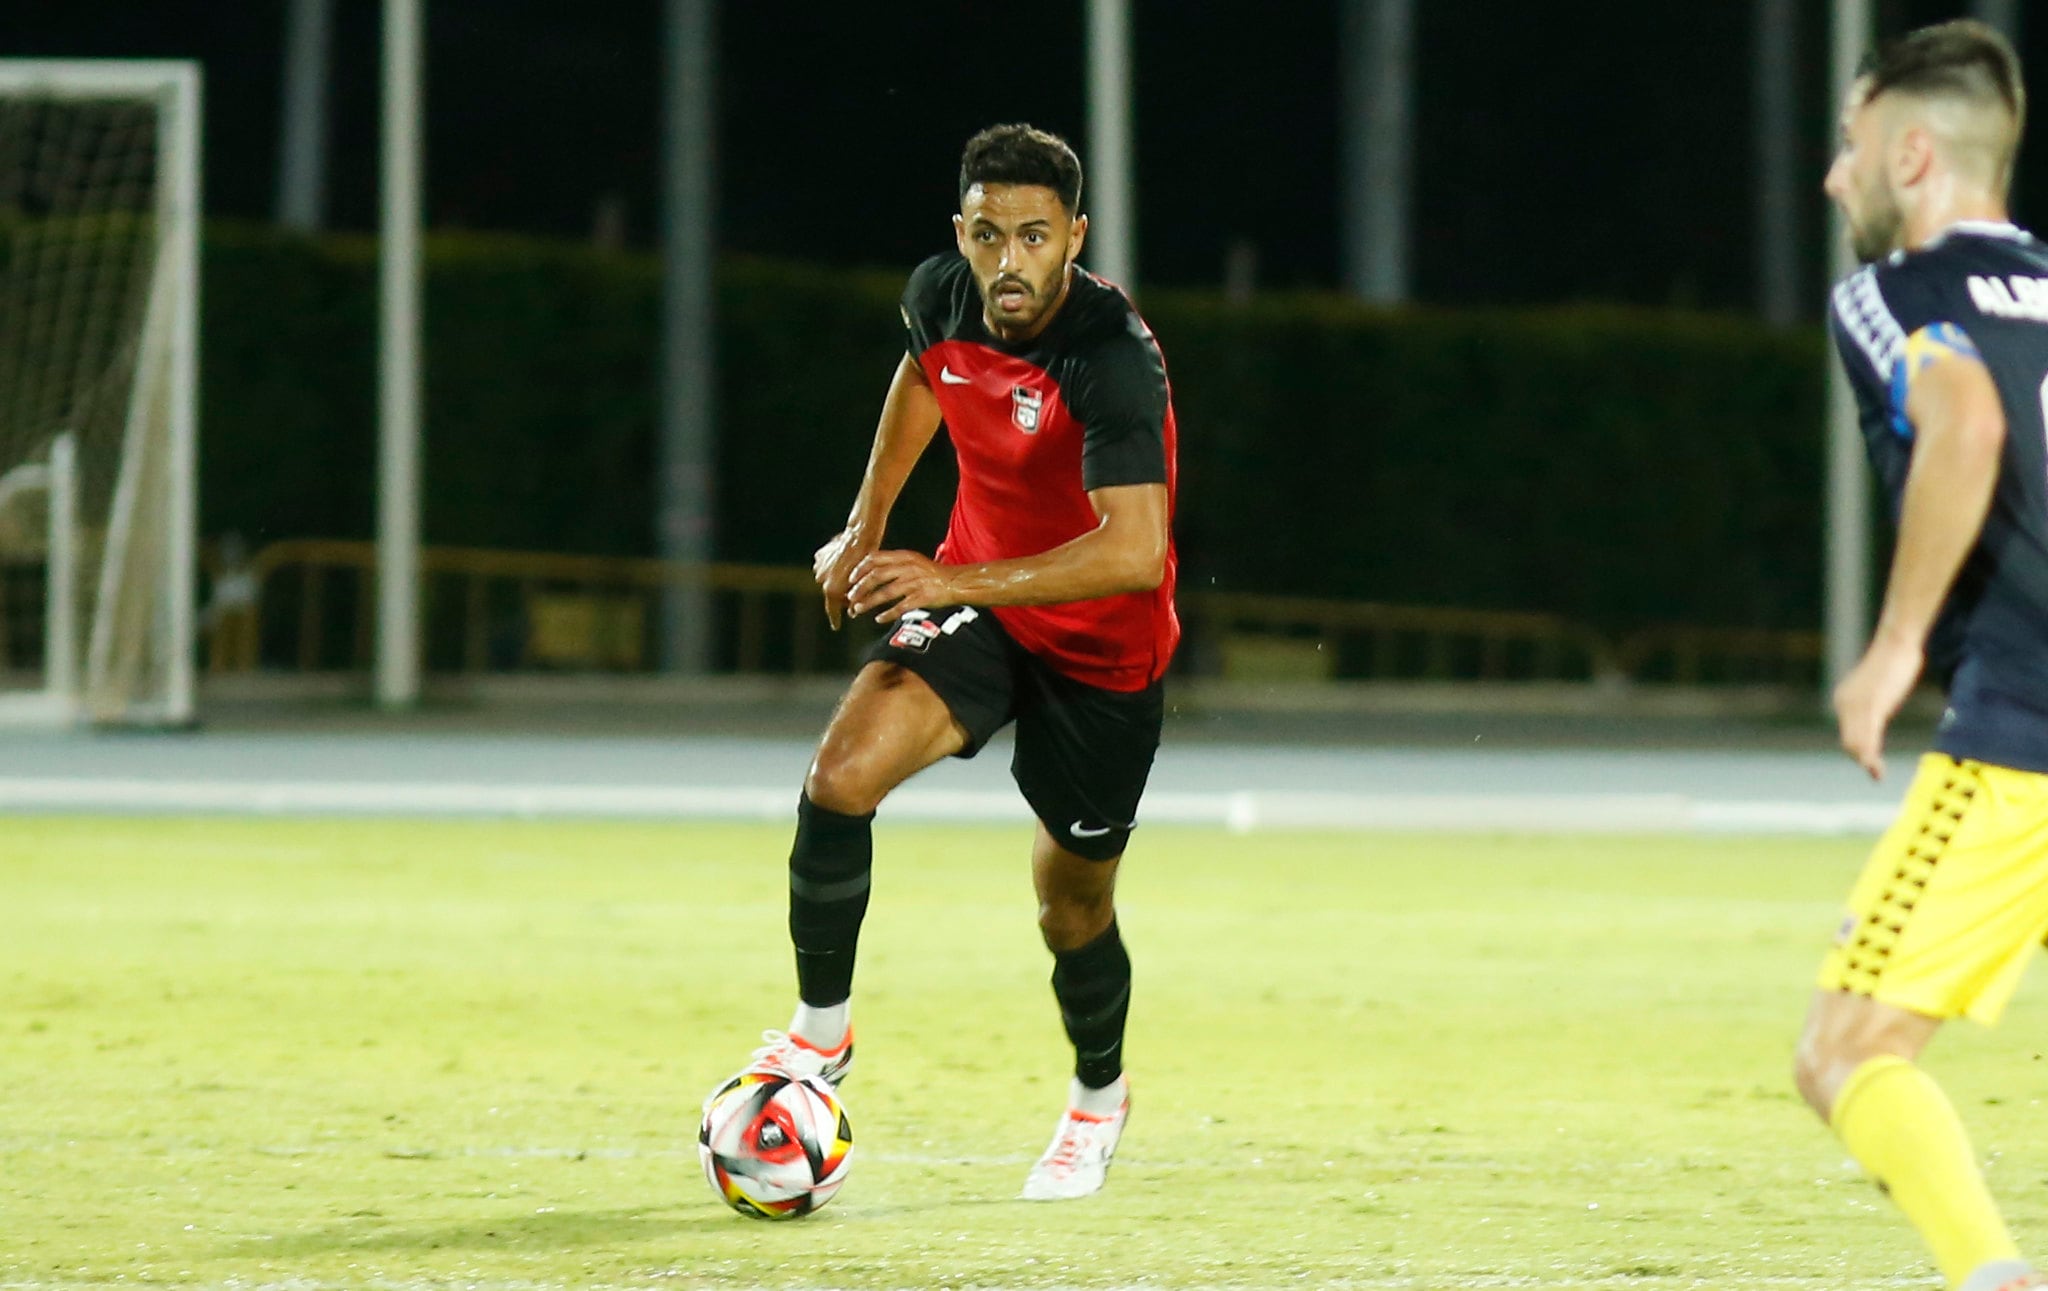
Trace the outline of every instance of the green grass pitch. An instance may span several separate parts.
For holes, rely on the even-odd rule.
[[[1126,864],[1120,904],[1138,975],[1129,1045],[1135,1114],[1105,1194],[1078,1204],[1011,1200],[1060,1109],[1068,1061],[1036,936],[1023,830],[884,826],[857,991],[860,1059],[844,1092],[858,1142],[851,1182],[819,1216],[773,1225],[729,1213],[701,1179],[693,1143],[698,1099],[786,1015],[793,991],[783,921],[787,830],[767,826],[15,818],[0,845],[0,1285],[551,1288],[1463,1287],[1822,1288],[1936,1285],[1914,1236],[1791,1095],[1788,1049],[1863,841],[1300,835],[1145,829]],[[2025,1246],[2048,1241],[2048,1112],[2042,1108],[2044,1008],[2036,988],[1994,1034],[1958,1026],[1929,1058],[1961,1106]]]

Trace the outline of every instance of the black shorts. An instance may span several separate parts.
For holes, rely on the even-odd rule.
[[[961,607],[907,613],[865,656],[866,661],[901,665],[929,684],[967,733],[967,743],[956,756],[971,758],[1001,727],[1016,721],[1012,775],[1034,813],[1061,847],[1092,860],[1110,860],[1123,854],[1160,739],[1163,717],[1163,688],[1158,681],[1137,692],[1112,691],[1068,678],[1017,643],[989,610]]]

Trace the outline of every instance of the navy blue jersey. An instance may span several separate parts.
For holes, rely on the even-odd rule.
[[[1913,377],[1934,356],[1953,352],[1982,358],[2000,394],[2007,426],[1997,482],[1984,527],[1961,569],[1929,641],[1929,673],[1948,689],[1949,701],[1935,744],[1940,752],[2024,770],[2048,773],[2048,423],[2048,247],[2013,225],[1965,221],[1918,248],[1861,270],[1835,287],[1830,329],[1854,389],[1866,446],[1897,523],[1914,445],[1915,429],[1905,411]]]

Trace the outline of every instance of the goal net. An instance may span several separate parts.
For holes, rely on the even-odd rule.
[[[200,75],[195,64],[177,62],[0,60],[0,723],[183,724],[193,717]]]

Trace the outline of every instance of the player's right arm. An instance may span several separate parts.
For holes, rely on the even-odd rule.
[[[1922,672],[1926,642],[1959,571],[1978,539],[1997,484],[2007,426],[2002,403],[1990,372],[1966,334],[1946,323],[1916,331],[1905,346],[1903,408],[1915,440],[1903,494],[1895,553],[1878,622],[1865,655],[1838,686],[1834,696],[1842,747],[1875,778],[1881,777],[1884,732]]]
[[[890,513],[910,473],[935,435],[942,418],[937,400],[917,360],[907,353],[899,364],[884,403],[862,483],[844,529],[814,553],[814,575],[822,591],[826,616],[834,631],[842,625],[854,568],[880,547]]]

